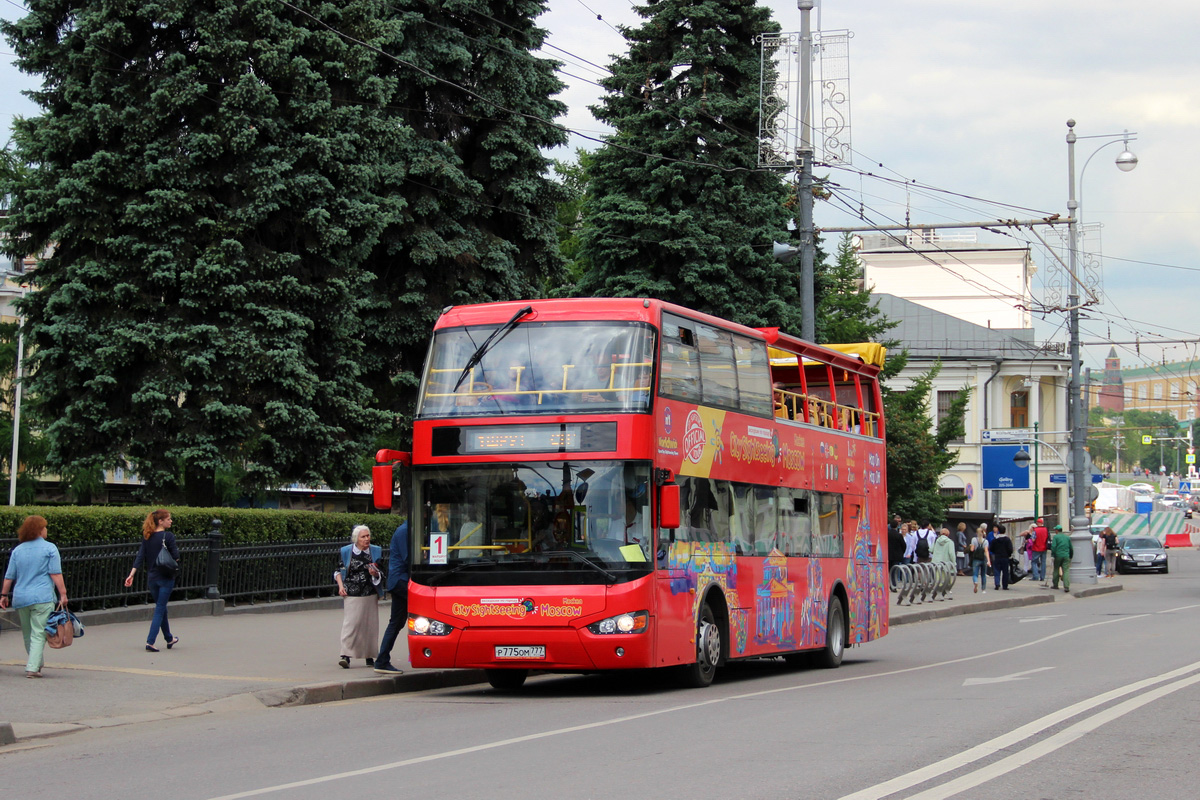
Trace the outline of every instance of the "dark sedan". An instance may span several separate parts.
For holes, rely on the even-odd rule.
[[[1121,539],[1116,561],[1116,569],[1120,573],[1147,571],[1169,572],[1167,553],[1162,544],[1155,538],[1143,536],[1130,536]]]

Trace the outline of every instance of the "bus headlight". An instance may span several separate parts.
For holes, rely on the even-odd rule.
[[[453,627],[445,623],[438,620],[433,620],[423,616],[415,616],[408,619],[408,627],[410,634],[417,635],[440,636],[445,636],[449,634],[453,631]]]
[[[642,633],[648,630],[648,622],[649,618],[648,611],[643,610],[619,615],[605,619],[587,626],[590,632],[601,635],[610,634],[621,634]]]

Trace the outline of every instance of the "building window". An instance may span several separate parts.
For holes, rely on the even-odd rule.
[[[1177,383],[1172,383],[1170,389],[1170,395],[1172,400],[1176,400],[1180,399],[1180,387]]]
[[[1124,390],[1124,397],[1127,402],[1132,402],[1134,399],[1134,390],[1132,386],[1126,386]]]
[[[1056,488],[1042,488],[1042,495],[1041,514],[1048,526],[1052,526],[1059,523],[1060,490]]]
[[[938,492],[940,497],[955,498],[955,500],[947,507],[952,508],[965,509],[965,497],[963,489],[954,487],[939,487]]]
[[[1138,393],[1139,399],[1144,401],[1148,399],[1148,389],[1146,383],[1138,384]]]
[[[1029,426],[1028,415],[1028,396],[1029,394],[1027,390],[1021,390],[1010,393],[1010,426],[1016,428],[1023,428]]]
[[[1163,385],[1160,383],[1155,383],[1153,389],[1153,399],[1158,400],[1163,400]]]
[[[937,421],[939,428],[949,411],[950,407],[960,393],[958,390],[939,390],[937,393]],[[965,441],[965,437],[960,435],[950,441],[961,443]]]

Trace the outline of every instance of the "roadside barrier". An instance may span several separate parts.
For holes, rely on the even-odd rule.
[[[893,567],[890,574],[890,589],[898,594],[898,604],[903,605],[907,601],[909,605],[925,602],[926,598],[930,600],[953,599],[951,594],[957,575],[956,566],[940,563],[919,563],[915,564],[900,564]]]

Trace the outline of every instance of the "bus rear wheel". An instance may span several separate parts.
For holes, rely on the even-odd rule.
[[[825,668],[838,668],[843,660],[846,641],[846,625],[845,614],[840,596],[833,596],[829,602],[826,633],[826,643],[824,648],[818,656],[818,664]]]
[[[528,675],[528,670],[524,669],[485,669],[487,680],[493,688],[500,690],[515,690],[522,687]]]
[[[722,652],[721,630],[709,605],[706,603],[702,606],[697,627],[696,642],[696,663],[683,666],[683,683],[690,688],[703,688],[709,686],[713,681]]]

